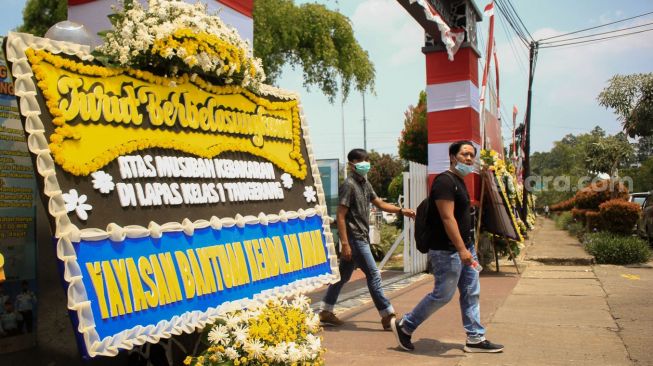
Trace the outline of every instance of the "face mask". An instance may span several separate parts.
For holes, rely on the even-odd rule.
[[[472,165],[469,165],[458,162],[455,167],[455,170],[463,177],[473,172],[474,168]]]
[[[371,164],[368,162],[361,162],[354,164],[354,165],[356,173],[360,174],[362,176],[366,176],[369,171],[371,168]]]

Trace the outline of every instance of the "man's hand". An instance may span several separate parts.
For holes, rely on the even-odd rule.
[[[352,259],[352,255],[351,248],[349,244],[350,243],[341,243],[341,259],[345,261],[349,261]]]
[[[473,262],[473,257],[471,253],[468,249],[465,248],[464,250],[458,252],[459,255],[462,263],[464,264],[462,265],[471,265]]]
[[[404,216],[414,219],[416,217],[416,213],[415,210],[408,208],[402,208],[401,210],[400,208],[400,213]]]

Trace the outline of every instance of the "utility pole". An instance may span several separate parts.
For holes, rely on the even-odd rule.
[[[363,91],[362,95],[363,107],[363,131],[364,143],[363,147],[367,152],[366,137],[366,120],[365,101],[365,94]]]
[[[344,106],[344,97],[345,96],[341,97],[341,112],[342,134],[342,148],[343,164],[344,170],[343,168],[343,172],[345,179],[347,176],[347,159],[346,154],[345,133],[345,127]]]
[[[523,138],[525,139],[524,146],[524,161],[523,165],[524,183],[524,189],[522,209],[522,220],[526,222],[528,214],[528,197],[530,193],[530,188],[527,183],[530,176],[530,146],[531,126],[532,104],[532,88],[536,61],[539,44],[535,41],[530,43],[529,56],[529,75],[527,101],[525,128]]]

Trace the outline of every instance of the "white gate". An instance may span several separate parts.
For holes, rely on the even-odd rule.
[[[426,165],[413,162],[409,162],[409,172],[403,172],[404,207],[415,209],[423,199],[427,197],[428,174]],[[403,232],[404,238],[404,249],[403,253],[404,265],[404,272],[411,273],[418,273],[427,270],[427,255],[419,252],[417,249],[413,234],[414,230],[414,220],[405,219]]]

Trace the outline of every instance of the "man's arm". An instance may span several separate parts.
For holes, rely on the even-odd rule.
[[[341,250],[341,259],[346,261],[350,261],[352,256],[351,252],[351,248],[349,244],[348,239],[346,227],[345,218],[349,208],[343,205],[339,205],[337,209],[336,222],[338,230],[340,240]]]
[[[394,213],[398,213],[411,218],[415,218],[416,213],[413,209],[407,208],[401,208],[397,206],[388,203],[384,201],[377,197],[372,200],[373,204],[378,208],[386,212]]]
[[[435,200],[436,205],[444,227],[447,234],[458,252],[462,262],[466,265],[471,265],[473,261],[473,258],[470,251],[467,249],[459,231],[457,222],[454,215],[454,201],[448,200]]]

